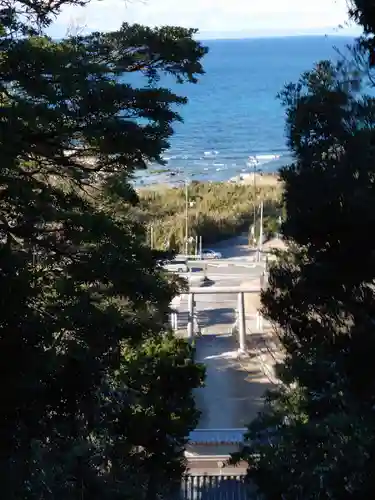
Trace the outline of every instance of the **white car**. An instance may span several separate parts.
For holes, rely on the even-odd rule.
[[[171,272],[184,273],[188,273],[189,271],[186,260],[174,259],[174,260],[166,262],[163,266],[167,271]]]
[[[202,259],[220,259],[222,258],[222,254],[219,252],[210,249],[206,249],[202,251]]]

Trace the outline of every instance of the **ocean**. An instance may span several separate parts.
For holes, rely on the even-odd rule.
[[[286,83],[297,81],[301,73],[312,68],[313,64],[323,59],[334,59],[338,57],[335,48],[342,52],[353,39],[340,36],[295,36],[282,38],[265,38],[238,40],[211,40],[203,43],[211,49],[203,61],[206,74],[200,77],[199,83],[178,85],[168,78],[162,78],[159,84],[169,87],[178,94],[188,97],[188,105],[178,108],[184,122],[173,125],[175,132],[170,142],[170,148],[163,156],[166,166],[150,165],[148,172],[138,172],[136,176],[137,184],[175,183],[182,179],[223,181],[256,169],[265,172],[273,172],[291,160],[286,145],[284,111],[276,96]]]

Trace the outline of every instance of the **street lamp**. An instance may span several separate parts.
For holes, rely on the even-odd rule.
[[[253,168],[253,179],[254,195],[253,193],[254,201],[253,222],[253,229],[251,233],[252,233],[253,241],[254,246],[256,246],[257,241],[256,234],[256,222],[257,200],[257,192],[256,175],[260,170],[261,169],[257,168],[259,162],[258,161],[255,157],[249,157],[250,163],[250,164]]]
[[[188,255],[188,232],[189,234],[188,227],[188,180],[186,177],[185,182],[185,255]]]
[[[263,201],[261,201],[260,204],[260,228],[258,244],[258,261],[262,260],[261,259],[261,255],[263,244]]]
[[[256,168],[256,164],[254,164],[254,177],[253,181],[254,189],[254,216],[253,220],[254,236],[254,241],[256,241],[256,173],[257,169]]]
[[[184,181],[181,180],[176,182],[181,183],[183,182],[185,186],[185,255],[188,255],[189,243],[189,220],[188,216],[189,216],[188,210],[189,206],[192,207],[194,206],[194,202],[189,202],[189,193],[188,189],[189,183],[189,178],[186,177]]]

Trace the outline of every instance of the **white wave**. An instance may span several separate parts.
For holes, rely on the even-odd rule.
[[[205,157],[210,156],[215,156],[219,154],[219,152],[217,151],[205,151],[204,154]]]
[[[281,155],[273,154],[258,154],[260,155],[249,156],[246,163],[246,166],[250,168],[254,168],[255,166],[270,162],[270,161],[279,159]]]
[[[279,159],[280,157],[280,155],[270,154],[262,154],[260,155],[256,155],[255,158],[259,160],[270,160]]]

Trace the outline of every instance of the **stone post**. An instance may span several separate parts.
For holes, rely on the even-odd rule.
[[[238,296],[238,321],[239,343],[239,347],[240,351],[245,351],[246,343],[246,323],[244,305],[244,293],[239,291]]]
[[[188,340],[192,340],[194,336],[194,294],[190,292],[188,296],[188,319],[187,330]]]

